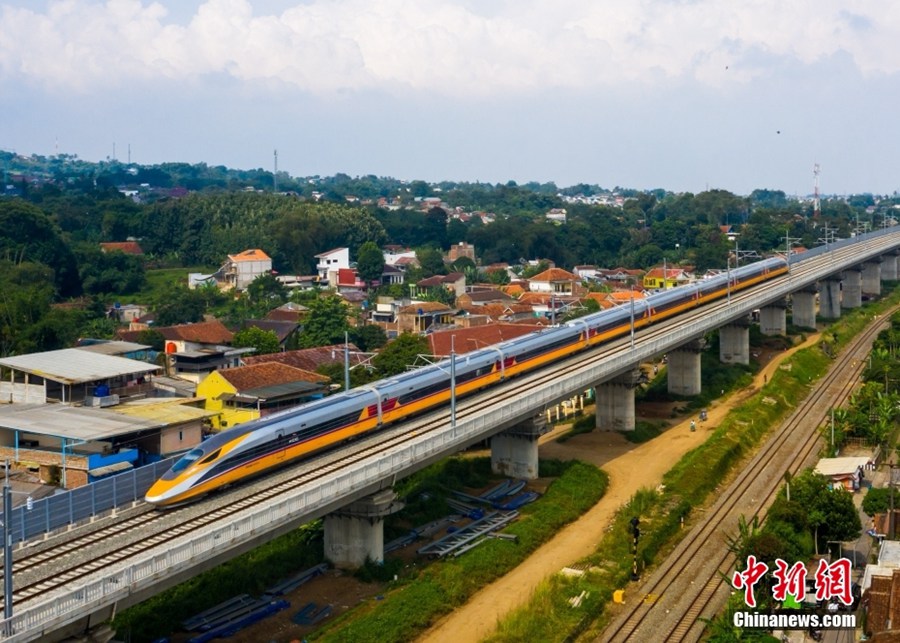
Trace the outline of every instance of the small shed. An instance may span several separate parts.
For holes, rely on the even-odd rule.
[[[160,370],[160,366],[113,355],[108,355],[80,348],[71,348],[0,358],[0,366],[9,370],[9,374],[0,381],[0,401],[11,403],[35,402],[44,403],[51,401],[91,404],[94,398],[129,397],[146,394],[152,390],[151,375]]]
[[[851,457],[825,458],[820,459],[815,468],[815,472],[824,476],[830,480],[833,488],[840,486],[848,491],[858,491],[865,476],[864,472],[868,466],[870,458],[855,456]]]

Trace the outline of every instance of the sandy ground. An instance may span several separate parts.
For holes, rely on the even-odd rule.
[[[478,592],[468,603],[440,621],[421,637],[419,641],[455,643],[481,640],[493,632],[498,621],[510,611],[525,603],[542,580],[593,552],[616,510],[641,487],[658,487],[664,474],[683,454],[703,441],[729,410],[757,391],[771,376],[782,360],[797,349],[815,343],[819,335],[813,335],[802,345],[783,352],[760,354],[757,359],[765,365],[750,386],[712,404],[708,409],[708,419],[702,423],[697,416],[671,419],[671,405],[642,405],[637,408],[638,419],[666,420],[675,423],[661,435],[650,442],[638,445],[626,441],[620,434],[596,431],[580,435],[564,443],[555,440],[567,428],[559,427],[541,439],[540,458],[580,459],[602,467],[610,476],[609,490],[602,500],[578,520],[567,527],[510,573]],[[290,620],[305,604],[332,605],[334,614],[339,614],[363,602],[379,599],[384,587],[376,584],[366,584],[338,571],[331,571],[287,595],[289,608],[225,640],[242,643],[300,641],[315,628],[296,625]],[[696,423],[696,432],[689,431],[692,418]],[[173,637],[173,642],[188,638]]]

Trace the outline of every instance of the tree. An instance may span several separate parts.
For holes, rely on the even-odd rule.
[[[425,248],[416,252],[416,256],[421,268],[422,277],[427,278],[436,275],[446,274],[446,267],[443,260],[443,256],[441,252],[433,248]]]
[[[170,284],[160,295],[154,304],[153,308],[156,315],[156,322],[158,326],[167,326],[185,323],[192,323],[202,321],[205,310],[205,300],[202,294],[181,284]]]
[[[380,282],[385,263],[384,254],[374,242],[366,241],[360,248],[357,257],[357,271],[360,277],[367,285],[373,282]]]
[[[236,332],[233,337],[232,344],[235,348],[248,347],[252,347],[256,349],[256,355],[268,354],[278,352],[280,348],[278,338],[275,332],[270,330],[264,330],[254,326],[248,326]]]
[[[868,515],[873,517],[878,513],[883,513],[888,511],[890,506],[890,489],[886,488],[871,488],[866,493],[862,502],[862,509]],[[895,498],[895,502],[900,508],[900,493]]]
[[[380,326],[373,324],[366,324],[354,328],[349,331],[349,335],[350,341],[356,345],[362,352],[370,352],[379,349],[387,343],[388,339],[384,329]]]
[[[160,331],[151,328],[151,329],[142,330],[138,335],[138,343],[150,346],[152,350],[159,352],[164,351],[165,345],[165,337]]]
[[[50,218],[38,208],[19,199],[0,201],[0,257],[16,264],[26,262],[41,263],[52,268],[55,288],[61,296],[71,296],[80,294],[81,288],[76,259],[71,250],[62,237],[61,232]]]
[[[415,334],[404,332],[381,350],[372,360],[374,365],[378,371],[379,376],[383,378],[402,373],[407,371],[409,366],[415,363],[417,355],[430,353],[430,349],[428,341],[425,337]]]
[[[287,290],[283,284],[271,273],[265,273],[257,276],[246,288],[246,293],[254,307],[262,312],[267,311],[282,304],[287,301],[288,295]]]
[[[309,312],[303,326],[299,341],[300,348],[306,348],[344,343],[345,333],[350,329],[347,318],[349,313],[348,305],[339,298],[333,295],[325,295],[309,303]]]

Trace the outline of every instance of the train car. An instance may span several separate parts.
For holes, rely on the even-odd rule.
[[[147,502],[163,507],[191,501],[220,488],[257,476],[291,461],[311,455],[415,414],[427,411],[446,403],[450,397],[450,358],[438,363],[252,421],[214,435],[184,456],[150,488],[145,497]],[[728,292],[743,289],[787,272],[786,261],[769,258],[698,283],[671,289],[632,301],[629,305],[599,312],[456,357],[454,364],[457,395],[465,395],[495,384],[507,378],[534,370],[584,349],[629,333],[632,325],[639,328],[726,296]]]

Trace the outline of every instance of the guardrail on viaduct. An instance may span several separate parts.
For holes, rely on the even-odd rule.
[[[213,559],[271,531],[274,525],[299,524],[323,515],[337,507],[370,493],[384,481],[411,473],[427,464],[483,439],[569,396],[573,390],[581,390],[631,369],[634,364],[665,352],[766,304],[773,302],[836,272],[859,264],[900,246],[900,233],[888,229],[851,240],[846,240],[795,258],[793,269],[803,267],[803,277],[789,276],[764,285],[749,292],[765,291],[757,297],[745,297],[690,324],[676,325],[664,338],[650,341],[637,340],[632,349],[626,340],[615,341],[622,349],[542,388],[527,390],[512,400],[498,404],[478,416],[457,420],[454,430],[447,424],[445,429],[329,475],[317,486],[299,490],[295,495],[261,508],[249,509],[228,526],[215,529],[201,536],[187,536],[168,542],[162,552],[95,574],[95,579],[47,597],[39,603],[19,608],[13,618],[2,622],[0,637],[6,641],[28,641],[43,633],[52,631],[146,590],[172,573]],[[851,245],[854,252],[845,252]]]

